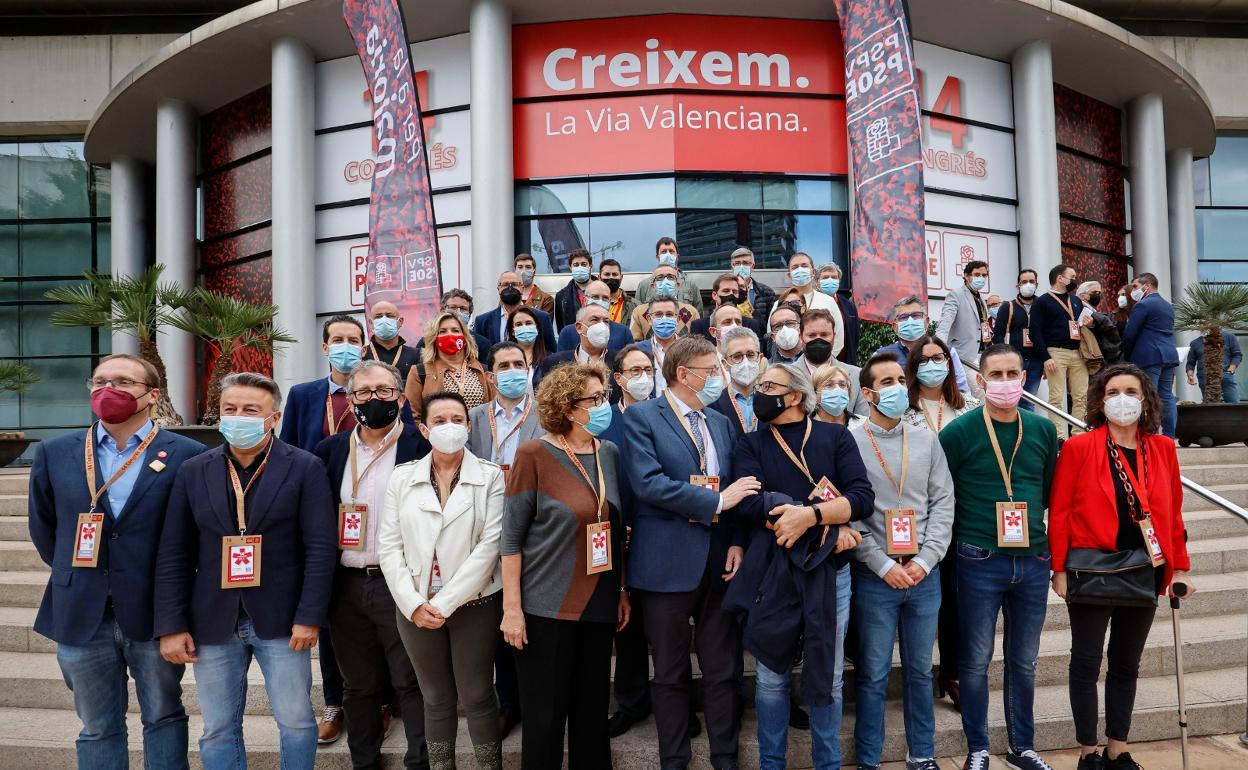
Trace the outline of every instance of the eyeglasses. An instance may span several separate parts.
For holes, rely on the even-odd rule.
[[[937,354],[925,357],[920,357],[919,362],[920,364],[932,362],[940,364],[945,364],[948,360],[944,354]]]
[[[794,389],[789,385],[773,381],[763,381],[757,385],[757,391],[765,395],[775,395],[789,392]]]
[[[610,295],[597,295],[599,296],[591,295],[587,295],[588,299],[593,300],[604,302],[610,302],[611,298]]]
[[[732,354],[726,357],[726,361],[731,364],[737,364],[745,360],[752,362],[756,362],[762,355],[757,351],[745,351]]]
[[[350,397],[357,402],[363,403],[375,397],[387,401],[397,398],[400,391],[396,388],[392,387],[381,387],[369,389],[360,389],[349,392]]]
[[[899,314],[895,317],[895,321],[914,320],[921,320],[925,318],[925,313],[921,311],[916,312]]]
[[[658,311],[650,314],[651,318],[657,320],[657,319],[666,318],[674,319],[678,316],[673,312],[667,311]]]
[[[772,332],[777,332],[783,328],[791,328],[796,329],[800,327],[800,321],[796,320],[789,321],[784,321],[773,323],[770,328]]]
[[[111,379],[100,377],[88,378],[85,381],[88,390],[93,390],[105,387],[112,387],[124,390],[138,386],[139,387],[148,388],[149,386],[144,382],[126,378]]]
[[[621,373],[625,375],[627,379],[631,379],[642,374],[653,375],[655,371],[653,367],[647,366],[638,366],[622,370]]]
[[[505,288],[521,288],[522,283],[518,281],[509,281],[507,282],[502,282],[498,284],[497,288],[501,290]]]
[[[582,405],[586,402],[589,402],[589,407],[597,407],[608,401],[608,397],[605,391],[592,396],[574,399],[572,404]]]

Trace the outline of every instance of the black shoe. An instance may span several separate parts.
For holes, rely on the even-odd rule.
[[[1105,770],[1106,766],[1106,759],[1099,753],[1094,751],[1093,753],[1082,757],[1078,760],[1077,770]]]
[[[805,710],[795,703],[790,703],[789,726],[792,728],[802,730],[810,730],[810,719],[808,714]]]
[[[608,725],[609,738],[615,738],[621,736],[627,732],[639,721],[644,717],[635,718],[623,711],[618,711],[610,717]]]
[[[702,733],[703,727],[699,718],[695,715],[691,713],[689,720],[687,732],[688,738],[692,740]]]
[[[500,729],[499,741],[504,740],[515,727],[521,723],[521,716],[517,711],[511,710],[500,710],[499,715],[499,731]]]
[[[1141,766],[1133,760],[1129,753],[1124,751],[1115,758],[1111,759],[1106,757],[1103,765],[1105,770],[1142,770]]]

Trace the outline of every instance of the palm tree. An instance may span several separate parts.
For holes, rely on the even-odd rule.
[[[138,340],[140,356],[157,368],[160,392],[155,420],[159,426],[174,426],[183,424],[183,419],[175,410],[167,394],[166,368],[157,346],[157,336],[161,329],[169,324],[173,305],[184,292],[175,284],[161,284],[160,279],[164,265],[154,265],[138,275],[115,278],[108,274],[89,270],[84,272],[85,283],[60,287],[44,292],[46,298],[69,306],[52,314],[49,321],[53,326],[107,328],[132,334]]]
[[[1203,396],[1205,403],[1220,403],[1223,399],[1221,374],[1224,370],[1224,348],[1223,331],[1248,331],[1248,284],[1220,284],[1201,282],[1187,287],[1184,297],[1174,304],[1176,331],[1199,331],[1204,339],[1204,365],[1206,380]]]
[[[29,366],[12,360],[0,361],[0,393],[7,392],[20,393],[27,392],[31,386],[38,382],[38,377]]]
[[[168,323],[176,328],[196,336],[217,353],[210,375],[205,401],[203,424],[212,425],[219,423],[219,404],[222,379],[233,370],[236,355],[245,351],[272,353],[282,344],[297,342],[286,330],[274,326],[273,321],[278,310],[277,306],[270,304],[249,304],[221,293],[198,287],[175,300],[178,311],[170,316]]]

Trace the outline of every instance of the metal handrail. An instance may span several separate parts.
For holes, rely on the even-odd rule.
[[[1231,514],[1241,519],[1244,523],[1248,524],[1248,510],[1189,478],[1181,475],[1180,479],[1183,486],[1187,489]],[[1088,430],[1087,424],[1081,420],[1052,405],[1047,401],[1029,392],[1024,392],[1022,397],[1030,403],[1039,407],[1049,413],[1062,419],[1071,425],[1081,430]],[[963,366],[976,372],[980,371],[976,363],[960,360]]]

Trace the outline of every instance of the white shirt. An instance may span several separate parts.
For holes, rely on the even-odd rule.
[[[817,290],[812,290],[810,294],[803,295],[807,310],[822,309],[830,313],[834,322],[833,357],[838,356],[844,348],[845,342],[845,326],[843,316],[835,299]],[[776,301],[771,311],[772,315],[780,303]],[[768,328],[770,328],[770,314],[768,320]]]
[[[662,372],[663,364],[665,357],[665,351],[658,338],[653,335],[651,337],[651,351],[653,355],[654,363],[654,374],[655,388],[654,392],[656,396],[663,393],[667,387],[667,382]]]
[[[709,432],[705,410],[694,410],[677,397],[673,396],[670,401],[675,403],[681,420],[692,430],[692,425],[688,422],[687,415],[691,412],[696,411],[702,416],[699,425],[706,451],[706,475],[719,476],[720,467],[717,450]],[[719,496],[719,501],[716,511],[717,515],[722,512],[724,506],[722,491]]]
[[[493,412],[495,423],[495,434],[491,436],[491,461],[498,464],[510,466],[514,462],[514,458],[519,442],[519,429],[512,434],[512,429],[517,426],[524,412],[525,405],[528,400],[527,393],[515,406],[508,410],[496,398],[493,402]],[[495,448],[496,443],[500,437],[507,436],[511,434],[503,443],[501,447]]]
[[[359,568],[378,565],[378,535],[388,482],[395,466],[397,454],[397,440],[393,441],[385,452],[369,467],[377,453],[361,440],[359,426],[352,431],[349,440],[355,444],[357,469],[362,475],[356,502],[369,505],[365,529],[364,548],[355,550],[342,550],[339,563],[346,567]],[[352,502],[352,489],[351,466],[348,458],[345,466],[340,492],[340,499],[345,503]],[[382,443],[392,441],[402,430],[402,420],[397,421]]]
[[[576,357],[579,363],[590,363],[591,360],[605,363],[605,353],[592,358],[590,356],[579,344],[576,349]]]

